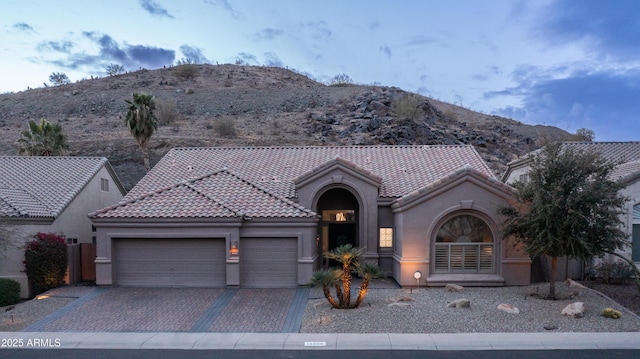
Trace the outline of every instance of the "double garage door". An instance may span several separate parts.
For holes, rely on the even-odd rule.
[[[175,239],[138,239],[129,238],[114,240],[114,248],[115,284],[125,286],[143,286],[226,287],[226,249],[224,239],[179,238]],[[240,242],[240,272],[241,287],[250,288],[277,288],[297,286],[297,238],[242,238]]]

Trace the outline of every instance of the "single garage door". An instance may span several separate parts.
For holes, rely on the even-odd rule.
[[[297,238],[243,238],[240,240],[241,282],[241,286],[247,288],[291,288],[297,286]]]
[[[224,287],[226,283],[226,268],[225,243],[224,239],[199,239],[179,238],[177,239],[120,239],[114,240],[114,261],[116,275],[115,284],[125,286],[173,286],[196,287]]]

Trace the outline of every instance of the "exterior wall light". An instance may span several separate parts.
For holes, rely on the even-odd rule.
[[[236,242],[235,241],[231,243],[231,244],[229,252],[230,257],[236,258],[239,254],[239,250]]]

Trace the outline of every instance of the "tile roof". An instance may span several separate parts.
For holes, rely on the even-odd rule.
[[[415,191],[413,191],[397,199],[393,205],[393,207],[397,207],[405,205],[435,190],[464,176],[472,176],[481,179],[487,183],[504,192],[512,193],[516,192],[515,188],[498,180],[493,176],[479,171],[468,165],[466,165],[453,172]]]
[[[0,156],[0,217],[12,217],[53,218],[57,217],[102,167],[108,163],[106,158],[74,157],[4,156]]]
[[[635,175],[640,173],[640,141],[633,142],[562,142],[563,148],[571,148],[575,150],[590,151],[598,152],[608,161],[616,161],[620,163],[611,174],[611,179],[618,179],[627,180],[631,177],[637,177]],[[502,178],[505,180],[511,168],[519,167],[527,163],[530,156],[535,155],[542,150],[537,150],[528,154],[523,157],[508,164],[509,167]]]
[[[632,181],[640,177],[640,160],[635,160],[637,161],[632,161],[620,164],[614,168],[614,169],[610,174],[610,178],[614,179],[619,181],[626,182]]]
[[[257,184],[266,191],[279,197],[293,199],[297,197],[294,180],[333,160],[337,157],[381,179],[380,197],[397,198],[422,187],[467,165],[488,176],[492,176],[490,169],[472,146],[455,145],[451,146],[440,145],[438,146],[372,146],[294,147],[190,148],[171,149],[161,160],[126,196],[125,200],[135,199],[162,188],[207,175],[226,168],[250,183]]]
[[[125,199],[118,204],[89,214],[92,218],[250,218],[256,217],[291,218],[315,218],[316,214],[302,207],[287,199],[279,197],[268,192],[259,186],[251,183],[225,169],[212,174],[189,180],[147,194],[137,198]]]

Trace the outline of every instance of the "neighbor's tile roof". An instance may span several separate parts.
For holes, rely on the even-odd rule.
[[[492,176],[490,169],[472,146],[457,145],[453,146],[437,145],[439,146],[353,146],[331,147],[256,147],[234,148],[180,148],[169,151],[161,160],[126,196],[125,200],[135,199],[162,188],[207,175],[226,168],[250,183],[257,184],[268,192],[282,198],[296,198],[294,180],[333,160],[337,157],[349,162],[381,179],[380,197],[397,198],[423,187],[467,165],[488,176]]]
[[[615,180],[619,180],[625,182],[632,181],[640,176],[640,160],[635,160],[637,161],[632,161],[621,164],[615,167],[613,171],[610,173],[610,177]]]
[[[586,151],[593,151],[599,153],[608,161],[621,163],[612,172],[610,177],[613,179],[622,179],[631,177],[640,170],[640,142],[637,141],[633,142],[562,142],[562,148],[571,148],[575,150]],[[541,148],[528,154],[523,157],[508,164],[510,168],[518,167],[527,163],[530,156],[540,153]],[[509,173],[509,168],[502,179]]]
[[[0,156],[0,217],[37,217],[56,218],[90,180],[107,162],[107,158],[70,157],[4,156]]]
[[[227,218],[266,217],[289,218],[314,218],[316,214],[303,208],[289,200],[276,196],[230,172],[224,169],[209,175],[187,181],[143,195],[142,197],[126,199],[114,206],[89,214],[93,218]]]

